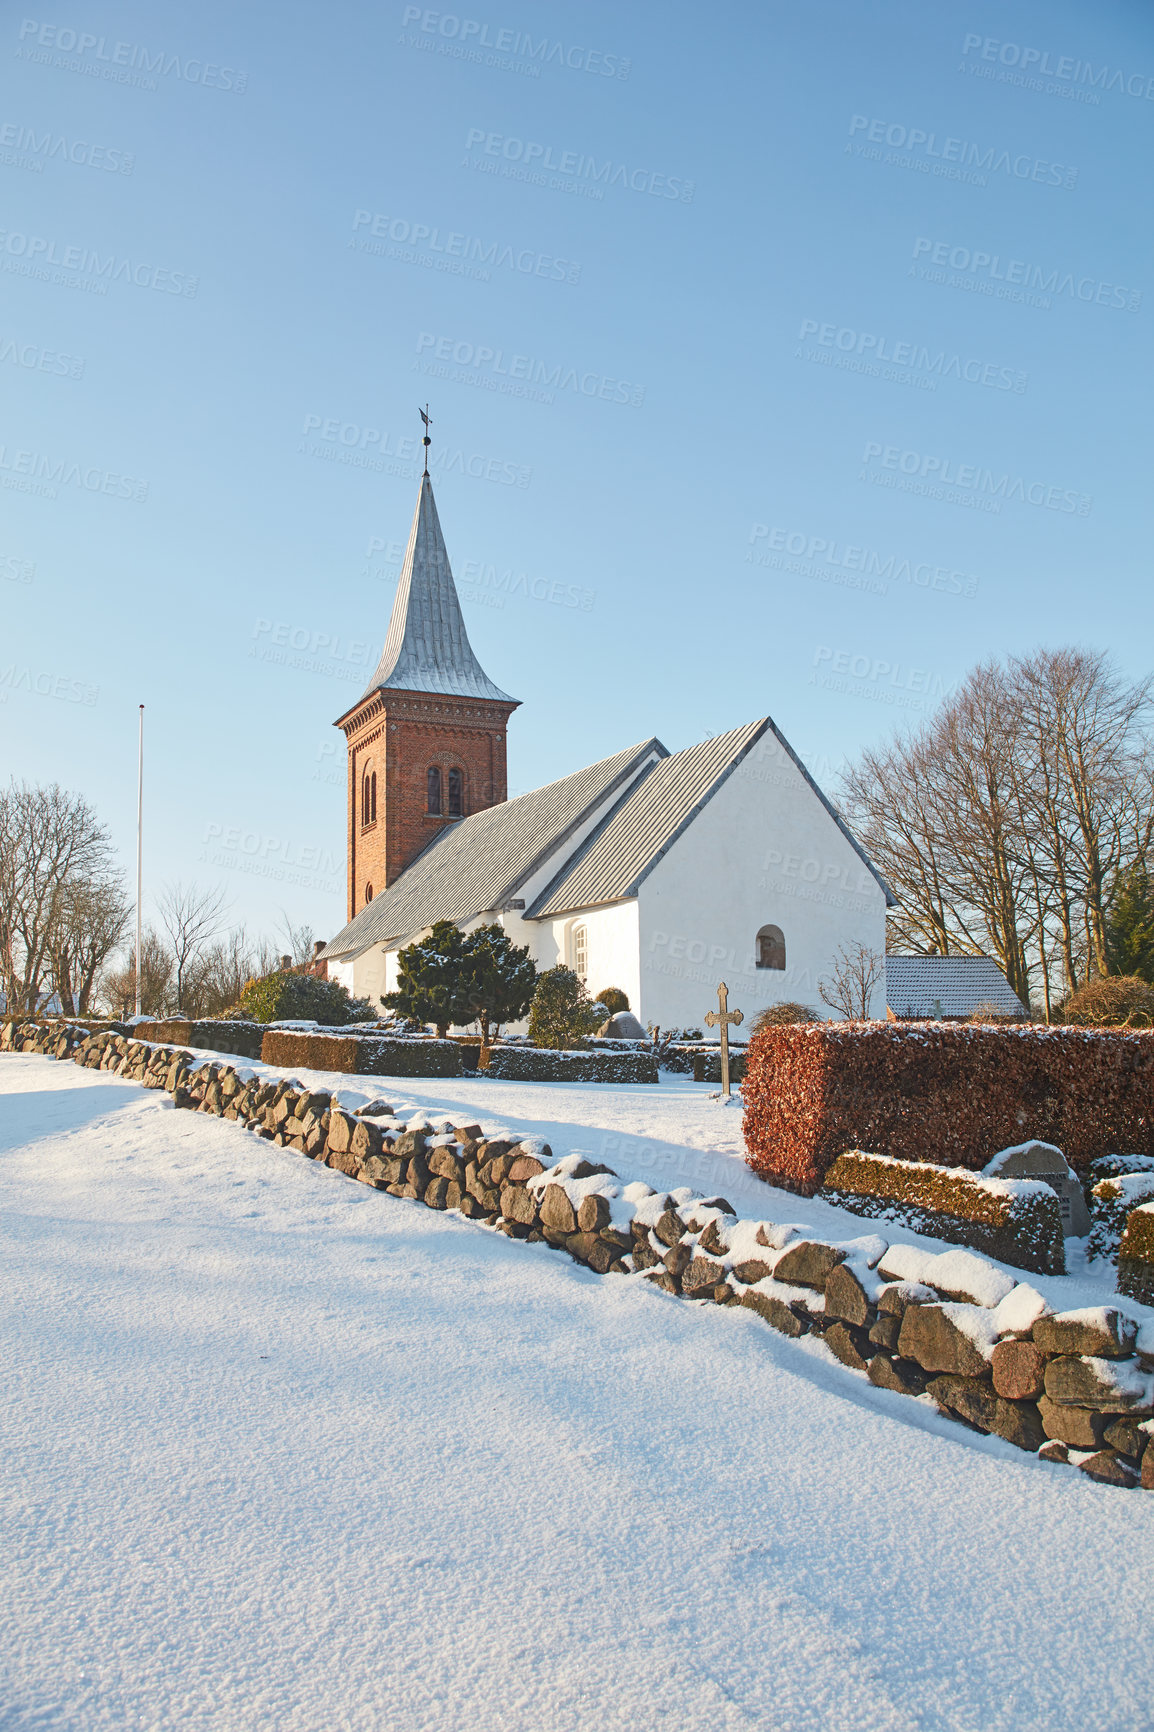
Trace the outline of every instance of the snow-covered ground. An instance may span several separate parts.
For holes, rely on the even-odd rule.
[[[1153,1670],[1145,1606],[1154,1558],[1154,1498],[1103,1487],[941,1419],[928,1406],[874,1389],[813,1343],[785,1341],[744,1311],[687,1305],[626,1278],[600,1279],[555,1253],[372,1191],[210,1116],[175,1112],[166,1096],[65,1063],[9,1055],[0,1060],[0,1355],[5,1387],[0,1455],[0,1725],[6,1728],[427,1732],[625,1732],[806,1732],[853,1726],[968,1732],[1148,1728]],[[688,1084],[609,1090],[464,1081],[381,1086],[394,1105],[545,1133],[559,1155],[580,1147],[629,1175],[724,1192],[742,1212],[861,1232],[855,1218],[767,1190],[741,1167],[739,1115]],[[1039,1284],[1067,1304],[1083,1277]]]

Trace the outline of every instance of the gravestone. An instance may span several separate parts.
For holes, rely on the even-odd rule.
[[[636,1040],[647,1040],[647,1031],[636,1016],[631,1011],[623,1011],[611,1016],[597,1031],[599,1037]]]
[[[1061,1150],[1055,1146],[1035,1140],[1002,1150],[983,1169],[983,1176],[1007,1179],[1025,1178],[1043,1180],[1058,1194],[1064,1237],[1081,1237],[1089,1234],[1091,1223],[1081,1184],[1068,1165]]]

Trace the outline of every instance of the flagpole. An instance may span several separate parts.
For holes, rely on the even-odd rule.
[[[139,1019],[142,1010],[141,987],[142,905],[142,836],[143,814],[143,738],[144,704],[139,705],[138,777],[137,865],[136,920],[135,1015]]]

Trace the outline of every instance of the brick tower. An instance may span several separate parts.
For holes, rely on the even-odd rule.
[[[373,896],[392,883],[429,843],[460,818],[507,799],[506,736],[508,718],[519,704],[488,680],[469,644],[427,471],[423,478],[382,657],[362,697],[335,724],[345,732],[348,754],[347,886],[348,916],[350,922]]]

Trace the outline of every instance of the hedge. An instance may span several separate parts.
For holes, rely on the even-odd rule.
[[[198,1049],[259,1059],[266,1025],[225,1019],[196,1021],[179,1019],[160,1019],[134,1024],[132,1031],[134,1037],[151,1043],[190,1046]]]
[[[1130,1215],[1119,1247],[1117,1288],[1119,1292],[1148,1305],[1154,1305],[1154,1205],[1139,1206]]]
[[[812,1196],[834,1160],[848,1149],[866,1148],[898,1159],[979,1170],[1002,1148],[1035,1139],[1058,1145],[1080,1175],[1095,1158],[1119,1147],[1154,1155],[1154,1032],[1109,1031],[1029,1025],[917,1025],[826,1023],[764,1027],[751,1040],[744,1088],[744,1129],[749,1165],[770,1183]]]
[[[571,1052],[521,1046],[503,1046],[493,1049],[487,1073],[490,1078],[514,1081],[574,1081],[614,1084],[659,1083],[657,1058],[652,1052],[639,1051],[623,1052],[591,1051]]]
[[[1154,1172],[1147,1171],[1121,1175],[1105,1179],[1095,1186],[1089,1198],[1091,1225],[1087,1252],[1089,1259],[1114,1259],[1129,1216],[1139,1205],[1154,1200]]]
[[[839,1156],[828,1171],[820,1196],[859,1215],[882,1217],[949,1242],[962,1244],[1019,1267],[1046,1274],[1065,1274],[1065,1250],[1058,1194],[1039,1180],[1003,1180],[978,1177],[966,1170],[944,1168],[928,1162],[903,1162],[855,1150]]]
[[[455,1042],[444,1040],[314,1034],[271,1029],[264,1034],[260,1055],[262,1062],[279,1067],[297,1067],[354,1074],[381,1075],[400,1077],[456,1077],[463,1073],[460,1049]]]

